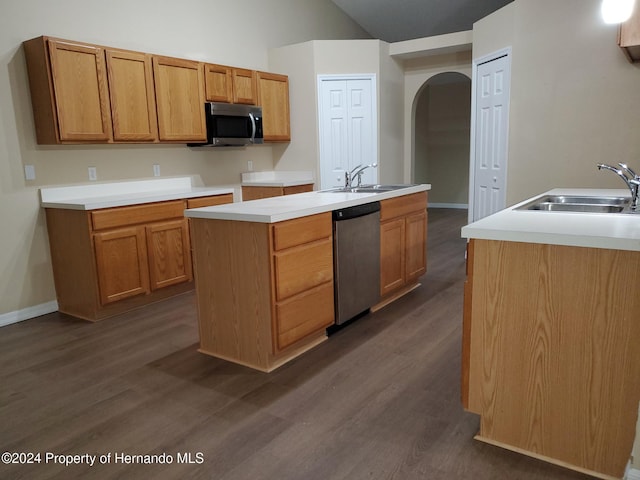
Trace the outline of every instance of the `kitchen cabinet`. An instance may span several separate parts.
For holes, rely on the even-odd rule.
[[[308,192],[313,191],[313,183],[309,184],[288,186],[242,186],[242,200],[245,201],[272,197],[286,195]]]
[[[155,84],[159,137],[160,141],[181,142],[206,142],[206,128],[204,112],[205,95],[204,90],[204,64],[200,62],[168,57],[152,56]]]
[[[23,43],[27,64],[37,140],[39,144],[84,143],[106,143],[112,140],[111,116],[104,51],[103,47],[41,36]]]
[[[640,283],[640,252],[634,251],[471,238],[468,250],[467,280],[464,295],[462,369],[462,393],[465,409],[480,415],[479,440],[506,448],[602,478],[622,478],[634,439],[640,388],[640,332],[637,313],[640,308],[640,297],[628,286]]]
[[[333,257],[331,212],[319,214],[271,224],[251,222],[190,218],[198,305],[201,352],[264,371],[272,370],[326,339],[326,327],[334,322],[333,289]],[[212,243],[218,245],[217,249],[208,248]]]
[[[105,52],[110,96],[111,115],[113,126],[113,142],[158,142],[158,136],[156,106],[151,55],[145,53],[111,49],[107,48]]]
[[[262,106],[263,114],[263,133],[265,142],[286,142],[291,141],[290,124],[289,89],[288,76],[264,72],[257,72],[258,105]]]
[[[618,44],[623,50],[628,58],[632,62],[640,62],[640,6],[636,5],[631,18],[622,24],[620,25],[618,35]]]
[[[381,201],[380,246],[381,254],[380,263],[380,297],[387,297],[405,293],[417,285],[417,279],[426,272],[427,198],[426,191]]]
[[[218,199],[214,196],[187,200],[183,199],[86,211],[82,210],[46,208],[47,225],[59,311],[84,319],[95,321],[192,289],[192,263],[188,221],[183,215],[185,208],[233,200],[230,195],[220,195],[224,199]]]
[[[206,100],[213,102],[236,103],[253,105],[257,104],[257,93],[256,72],[251,70],[243,69],[220,65],[210,64],[205,64],[205,84]]]

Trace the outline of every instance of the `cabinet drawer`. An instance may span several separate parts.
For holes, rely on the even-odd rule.
[[[276,300],[280,301],[287,298],[333,279],[333,252],[331,238],[298,248],[291,249],[285,252],[274,254],[275,269]]]
[[[381,221],[387,220],[396,217],[405,216],[410,213],[422,210],[427,207],[427,191],[389,199],[381,201]]]
[[[321,214],[280,222],[272,226],[273,238],[273,249],[277,251],[294,246],[329,237],[332,235],[332,227],[331,212],[327,212]]]
[[[283,349],[310,334],[333,324],[334,320],[333,282],[329,282],[296,296],[285,302],[276,305],[277,331],[277,349]]]
[[[212,196],[193,198],[187,199],[187,209],[196,208],[219,205],[224,204],[233,203],[233,194],[231,193],[225,194]]]
[[[100,210],[91,212],[92,224],[94,230],[98,230],[158,221],[168,219],[182,217],[185,207],[185,202],[182,200],[175,200],[166,202],[119,207]]]

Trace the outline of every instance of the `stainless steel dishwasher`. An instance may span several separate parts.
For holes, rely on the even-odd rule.
[[[379,301],[380,281],[380,202],[374,202],[333,211],[334,257],[335,321],[336,325],[340,325],[366,311]]]

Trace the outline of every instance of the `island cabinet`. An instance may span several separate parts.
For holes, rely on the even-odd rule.
[[[462,369],[462,401],[466,409],[480,415],[480,430],[477,439],[602,478],[622,478],[633,445],[640,392],[640,331],[638,320],[640,297],[633,286],[640,285],[640,252],[608,249],[481,239],[470,239],[464,301]]]
[[[191,234],[193,245],[201,352],[267,372],[276,368],[326,339],[326,328],[334,322],[332,225],[331,212],[319,214],[271,224],[255,222],[191,218]]]
[[[192,267],[188,223],[182,214],[191,200],[173,200],[161,202],[93,210],[89,211],[68,209],[46,208],[46,215],[55,284],[59,311],[84,319],[95,321],[192,289]],[[224,200],[213,197],[201,198],[195,206],[211,205]]]
[[[388,303],[389,298],[393,299],[400,295],[404,294],[417,286],[417,279],[426,273],[427,203],[427,191],[381,201],[380,236],[380,293],[383,303]]]
[[[289,84],[287,76],[278,74],[263,72],[257,72],[258,105],[262,106],[263,114],[263,133],[265,142],[287,142],[291,140],[290,125]]]

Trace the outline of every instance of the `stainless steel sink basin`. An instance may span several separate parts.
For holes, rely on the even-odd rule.
[[[323,192],[346,193],[382,193],[397,190],[414,186],[413,184],[378,184],[374,185],[364,185],[352,187],[343,187],[326,190],[321,191]]]
[[[598,205],[602,204],[609,205],[623,205],[629,203],[630,198],[624,197],[614,197],[604,196],[600,197],[590,196],[581,196],[559,195],[550,195],[543,197],[541,201],[550,203],[569,204],[579,204]]]
[[[594,196],[549,195],[546,195],[535,199],[517,208],[517,210],[532,210],[537,211],[560,212],[597,213],[626,213],[631,212],[629,208],[630,198],[624,197]]]

